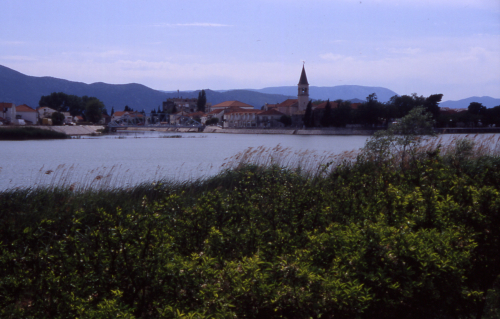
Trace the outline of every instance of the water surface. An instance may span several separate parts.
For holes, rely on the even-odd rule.
[[[165,132],[126,132],[94,138],[59,140],[25,141],[0,141],[0,190],[17,187],[28,187],[40,185],[97,185],[124,186],[166,178],[183,180],[214,175],[223,168],[223,164],[238,153],[246,150],[250,147],[255,148],[262,146],[268,148],[279,147],[293,151],[303,151],[302,157],[310,154],[339,153],[361,148],[368,136],[321,136],[258,134],[177,133]],[[181,138],[161,138],[179,136]]]

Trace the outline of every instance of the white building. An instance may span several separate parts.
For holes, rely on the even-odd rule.
[[[22,119],[23,120],[28,124],[38,124],[38,115],[35,109],[32,108],[24,104],[16,107],[16,119],[18,120]]]
[[[1,102],[0,105],[0,112],[1,116],[6,123],[12,123],[15,121],[16,117],[16,108],[14,103],[7,103]]]
[[[43,107],[39,107],[36,109],[38,114],[39,119],[47,118],[51,118],[53,113],[58,111],[51,108],[45,106]]]

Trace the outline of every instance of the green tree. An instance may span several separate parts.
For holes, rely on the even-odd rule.
[[[203,112],[205,112],[205,108],[207,100],[205,90],[201,90],[198,95],[197,104],[197,110]]]
[[[53,109],[59,112],[64,112],[68,111],[68,107],[66,103],[66,102],[68,95],[62,92],[54,92],[47,96],[43,96],[40,98],[39,105],[41,107],[48,107]]]
[[[51,108],[59,112],[69,112],[73,116],[81,115],[84,113],[86,100],[85,102],[82,98],[75,95],[69,95],[62,92],[54,92],[47,96],[42,96],[39,102],[39,106],[46,106]]]
[[[127,112],[131,112],[134,110],[127,105],[124,107],[124,111]]]
[[[113,115],[115,111],[114,112],[114,107],[112,107],[111,112],[110,116],[111,115],[112,116]]]
[[[308,128],[314,126],[313,120],[312,103],[313,102],[309,101],[306,107],[306,109],[303,120],[304,126]]]
[[[90,99],[86,104],[86,110],[85,112],[86,120],[93,123],[97,123],[102,119],[102,115],[105,108],[104,104],[99,100],[97,99]]]
[[[423,106],[425,107],[426,111],[432,114],[435,121],[438,118],[440,114],[440,109],[439,104],[442,100],[443,94],[433,94],[426,98],[424,103]]]
[[[383,105],[379,102],[375,93],[373,93],[366,98],[366,102],[360,105],[359,106],[356,112],[356,122],[368,126],[374,126],[379,124],[380,120],[384,115]]]
[[[487,125],[493,125],[496,127],[500,127],[500,105],[498,106],[494,106],[496,107],[486,109],[484,120],[484,124]]]
[[[53,125],[60,125],[64,124],[65,117],[63,113],[59,112],[53,112],[51,116],[52,121]]]
[[[426,137],[436,135],[434,128],[434,121],[431,114],[425,111],[424,106],[420,106],[413,109],[405,116],[392,125],[386,130],[377,131],[367,142],[364,149],[365,153],[380,160],[384,160],[391,156],[400,156],[403,164],[405,162],[407,154],[414,155],[417,148]]]
[[[468,107],[468,111],[470,114],[477,115],[484,115],[486,112],[486,107],[481,104],[483,103],[475,102],[471,102]]]
[[[349,101],[344,101],[340,99],[339,99],[334,102],[337,103],[337,108],[336,108],[332,110],[333,120],[333,126],[338,127],[344,127],[349,123],[351,122],[351,112],[352,114],[351,106],[351,102]]]
[[[211,119],[207,120],[205,124],[208,126],[209,125],[217,125],[217,124],[219,121],[220,120],[216,117],[212,117],[214,118],[209,118]]]
[[[322,127],[328,127],[332,126],[333,122],[333,116],[332,111],[331,104],[329,100],[328,99],[324,110],[320,120],[320,123]]]
[[[292,118],[290,116],[286,115],[282,115],[280,118],[279,122],[283,123],[285,127],[288,127],[292,125]]]

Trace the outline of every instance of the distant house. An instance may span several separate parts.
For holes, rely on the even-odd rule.
[[[203,113],[205,112],[198,111],[198,112],[191,113],[186,115],[188,117],[192,119],[197,121],[199,120],[201,124],[205,124],[205,123],[207,119],[207,114]]]
[[[270,109],[272,110],[262,111],[257,114],[256,113],[256,118],[257,126],[262,127],[283,127],[284,125],[280,120],[283,115],[285,115],[286,114],[282,113],[275,109]]]
[[[51,118],[53,113],[58,111],[51,108],[44,106],[42,107],[38,107],[36,110],[38,114],[38,118],[40,119],[47,118]]]
[[[36,110],[32,108],[27,105],[23,104],[16,107],[16,119],[18,120],[22,119],[23,120],[28,124],[37,124],[38,122],[38,116]]]
[[[76,123],[83,122],[84,120],[82,116],[75,116],[74,119],[75,117],[75,121]]]
[[[198,99],[196,98],[185,98],[179,97],[181,98],[169,98],[164,102],[162,104],[162,108],[164,113],[172,114],[175,108],[176,112],[180,112],[193,113],[197,111],[197,107]],[[205,111],[208,112],[211,110],[211,103],[206,103],[205,107]]]
[[[196,98],[184,98],[180,97],[182,98],[170,98],[163,102],[163,111],[167,113],[171,113],[174,111],[174,107],[177,112],[184,112],[191,113],[196,111],[198,99]]]
[[[230,101],[227,101],[214,105],[211,106],[211,108],[210,112],[216,111],[220,111],[231,108],[235,108],[236,107],[242,109],[249,109],[251,110],[255,108],[253,106],[239,101],[233,100]]]
[[[224,127],[230,128],[243,127],[257,127],[257,114],[262,112],[261,110],[253,109],[246,109],[238,107],[231,107],[224,110]]]
[[[8,103],[0,102],[0,111],[4,120],[6,124],[10,123],[14,123],[16,119],[16,108],[14,103]]]
[[[291,116],[299,111],[299,100],[297,99],[287,99],[281,103],[275,104],[265,104],[264,106],[264,110],[268,111],[269,110],[276,110],[279,112],[288,116]]]
[[[128,120],[138,118],[142,118],[145,116],[141,113],[136,111],[130,111],[132,112],[126,111],[115,111],[111,117],[111,121],[123,120],[126,119]]]

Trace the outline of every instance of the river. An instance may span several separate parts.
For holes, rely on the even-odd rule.
[[[212,176],[237,160],[233,157],[251,147],[254,152],[246,152],[261,161],[267,161],[272,155],[275,162],[281,160],[285,165],[303,159],[305,165],[313,166],[317,162],[324,161],[327,156],[361,148],[368,136],[322,136],[259,134],[176,133],[172,132],[152,132],[122,132],[104,136],[63,140],[21,141],[0,141],[0,190],[22,187],[53,186],[74,186],[78,188],[97,187],[127,187],[139,183],[167,179],[181,181]],[[273,150],[266,152],[254,150],[261,147]]]

